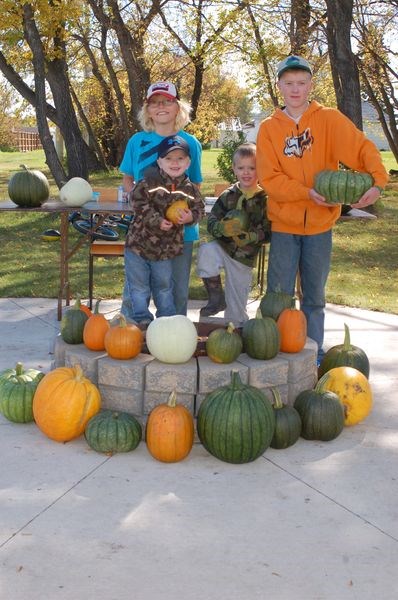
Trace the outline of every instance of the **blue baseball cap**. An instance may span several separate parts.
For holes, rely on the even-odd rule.
[[[308,72],[312,75],[312,69],[308,61],[301,57],[295,55],[291,55],[286,58],[279,63],[277,67],[277,74],[278,80],[286,70],[302,70]]]
[[[180,136],[176,135],[174,136],[169,136],[165,138],[161,142],[158,147],[158,158],[163,158],[172,151],[178,149],[182,149],[189,158],[190,156],[190,149],[188,143]]]

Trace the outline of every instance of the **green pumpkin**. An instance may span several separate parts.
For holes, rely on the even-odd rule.
[[[252,386],[243,384],[238,373],[233,371],[231,375],[231,384],[221,387],[208,394],[200,406],[197,419],[197,430],[200,441],[209,453],[223,461],[236,464],[248,463],[258,458],[269,446],[274,433],[275,421],[274,411],[270,402],[262,391]]]
[[[260,302],[259,308],[263,317],[270,317],[276,321],[283,310],[287,308],[291,308],[293,300],[292,296],[284,292],[280,291],[276,291],[274,292],[267,292],[263,297]]]
[[[336,393],[330,391],[320,392],[313,390],[307,390],[300,393],[295,400],[294,407],[299,414],[302,422],[301,436],[308,440],[312,440],[329,441],[335,439],[340,434],[344,427],[345,416],[343,406]]]
[[[50,193],[50,188],[49,183],[45,175],[40,171],[28,169],[25,165],[21,165],[22,171],[15,172],[11,177],[8,184],[8,193],[11,200],[20,207],[29,208],[41,206],[49,197]]]
[[[247,231],[250,223],[248,214],[245,211],[237,209],[231,209],[233,210],[228,211],[224,218],[222,219],[225,221],[229,220],[236,219],[239,221],[241,228],[243,231]]]
[[[78,344],[83,343],[83,334],[84,326],[89,317],[85,312],[80,309],[81,304],[79,298],[77,298],[75,304],[66,311],[62,317],[60,329],[62,339],[67,343],[72,344]]]
[[[325,198],[328,203],[350,205],[356,203],[369,188],[373,186],[373,179],[371,175],[367,173],[356,172],[348,170],[323,170],[316,175],[314,183],[314,189]]]
[[[32,408],[34,395],[37,387],[44,375],[41,371],[34,369],[30,369],[24,370],[22,363],[18,362],[15,369],[7,369],[0,374],[0,411],[8,420],[18,423],[26,423],[34,421]]]
[[[245,352],[252,358],[263,360],[268,360],[273,358],[278,354],[280,347],[280,334],[276,322],[270,317],[262,317],[260,307],[256,313],[256,317],[245,322],[242,328],[242,335]]]
[[[348,326],[344,324],[345,331],[344,342],[329,349],[324,356],[321,362],[318,372],[319,378],[334,367],[346,366],[355,368],[364,374],[368,379],[370,370],[369,360],[365,352],[360,348],[351,344],[350,337],[350,332]]]
[[[229,323],[227,328],[221,328],[213,330],[209,335],[206,344],[206,351],[207,355],[212,361],[217,363],[228,364],[234,361],[241,354],[243,347],[242,338],[236,330],[233,323]]]
[[[136,418],[131,414],[109,410],[103,410],[92,417],[88,422],[85,431],[85,437],[87,442],[91,448],[98,452],[107,453],[111,454],[121,452],[128,452],[134,450],[138,445],[142,438],[142,427]]]
[[[273,407],[275,415],[275,431],[270,446],[275,449],[285,449],[295,444],[300,436],[302,424],[300,416],[297,410],[292,406],[283,403],[281,399],[280,394],[276,387],[271,389],[273,397]]]

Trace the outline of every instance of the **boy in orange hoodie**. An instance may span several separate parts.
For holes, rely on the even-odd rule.
[[[308,100],[312,85],[312,68],[306,59],[298,56],[289,56],[278,64],[278,87],[284,101],[284,107],[277,110],[261,123],[257,139],[257,171],[260,184],[268,195],[267,211],[272,230],[267,275],[267,291],[281,290],[293,295],[297,271],[299,272],[303,296],[301,307],[307,318],[308,335],[318,343],[318,363],[323,357],[325,287],[330,268],[332,241],[332,228],[339,217],[341,206],[329,204],[313,187],[315,175],[323,169],[337,170],[340,162],[351,169],[371,173],[375,184],[367,191],[353,207],[361,208],[374,204],[389,179],[377,148],[348,118],[339,111]]]

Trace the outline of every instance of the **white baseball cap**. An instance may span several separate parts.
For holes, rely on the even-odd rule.
[[[147,102],[152,96],[157,95],[161,95],[166,97],[170,99],[179,99],[177,88],[173,83],[165,81],[160,81],[150,85],[147,92],[146,98]]]

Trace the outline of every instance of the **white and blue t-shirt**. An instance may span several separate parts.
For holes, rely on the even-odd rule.
[[[156,163],[158,156],[158,147],[160,143],[166,136],[162,136],[154,132],[149,132],[141,131],[133,135],[128,142],[126,148],[122,161],[119,168],[122,173],[133,177],[136,182],[142,179],[146,169]],[[191,162],[187,172],[189,179],[194,183],[202,183],[201,164],[201,156],[202,150],[199,141],[192,135],[182,130],[175,134],[180,136],[187,141],[190,151]],[[184,230],[184,241],[192,241],[199,238],[199,230],[198,225],[185,225]]]

